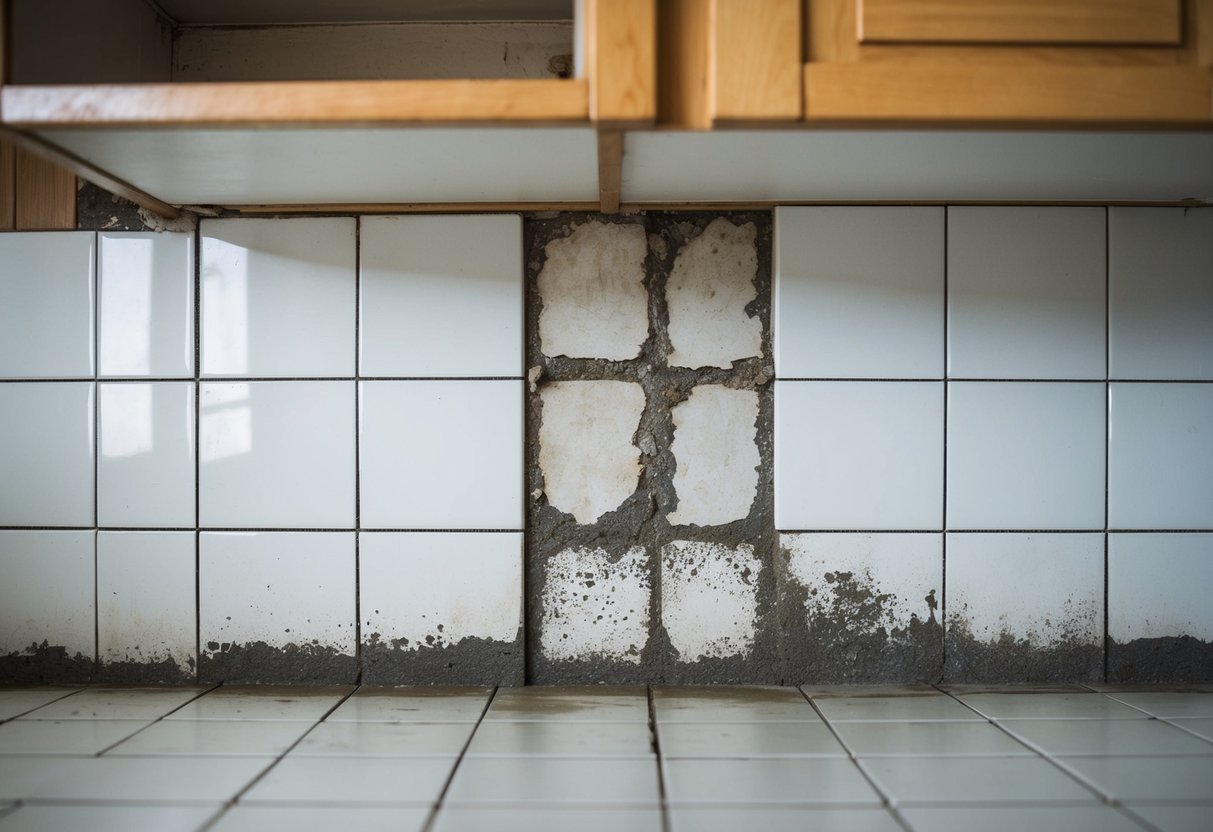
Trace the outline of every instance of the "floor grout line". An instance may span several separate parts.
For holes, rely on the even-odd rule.
[[[201,698],[203,696],[217,689],[220,685],[216,684],[196,693],[197,694],[144,725],[140,728],[122,739],[115,742],[93,755],[98,759],[124,743],[164,720],[169,716]]]
[[[495,697],[500,690],[500,686],[493,686],[480,715],[455,761],[437,797],[431,807],[428,817],[421,828],[421,832],[431,832],[442,810],[446,796],[474,738],[484,721]]]
[[[652,685],[645,685],[651,746],[655,756],[658,792],[661,820],[661,827],[664,832],[671,832],[671,818],[664,773],[664,759],[661,752],[657,726],[653,689]]]

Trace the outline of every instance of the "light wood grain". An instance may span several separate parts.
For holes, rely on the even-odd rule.
[[[0,138],[0,231],[13,230],[15,226],[16,195],[15,178],[15,163],[16,149],[14,145]]]
[[[804,40],[807,50],[806,59],[811,62],[832,62],[857,60],[859,53],[857,13],[856,5],[859,0],[806,0],[807,12],[805,19],[806,30]]]
[[[598,168],[600,209],[602,213],[612,214],[619,212],[622,182],[623,132],[615,130],[603,130],[598,132]]]
[[[555,202],[471,202],[355,203],[272,204],[241,204],[225,205],[225,209],[248,215],[298,214],[401,214],[426,213],[506,213],[566,211],[586,212],[599,210],[600,203],[596,201],[559,201]]]
[[[715,121],[734,122],[769,122],[800,119],[802,112],[801,0],[713,0],[714,57],[712,75],[714,100],[713,117]]]
[[[1208,70],[1185,67],[1025,67],[1017,68],[973,66],[960,73],[949,67],[840,63],[824,63],[805,66],[805,114],[809,123],[885,124],[924,123],[995,124],[1140,126],[1144,125],[1213,126],[1213,84]]]
[[[656,116],[657,81],[656,46],[656,0],[585,0],[587,63],[590,85],[590,117],[595,121],[608,126],[635,126],[651,124]]]
[[[1166,47],[1096,47],[1070,46],[1000,46],[885,44],[861,44],[855,59],[864,63],[949,65],[958,69],[976,64],[1013,67],[1028,65],[1041,66],[1173,66],[1192,63],[1181,49]]]
[[[1031,44],[1036,43],[1135,44],[1179,45],[1181,36],[1180,0],[971,0],[860,0],[859,35],[860,42],[981,43]]]
[[[0,111],[6,124],[27,127],[84,125],[97,126],[191,126],[311,124],[551,124],[584,122],[588,118],[587,87],[582,80],[490,80],[360,81],[107,85],[5,87],[0,98]]]
[[[71,172],[25,150],[19,148],[16,154],[15,175],[17,195],[15,217],[15,230],[59,230],[76,228],[76,177]]]
[[[1213,67],[1213,0],[1188,0],[1187,6],[1189,47],[1194,61],[1197,66],[1209,68]]]
[[[705,130],[711,127],[712,118],[709,79],[712,0],[661,0],[658,7],[658,124],[663,127],[688,130]]]

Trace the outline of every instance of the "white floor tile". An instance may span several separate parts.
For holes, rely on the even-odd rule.
[[[485,709],[491,690],[486,688],[444,688],[440,687],[388,688],[362,687],[344,702],[327,718],[325,722],[445,722],[474,723],[478,721]]]
[[[1005,722],[1006,729],[1052,755],[1087,755],[1100,756],[1123,755],[1145,755],[1206,756],[1213,755],[1213,743],[1197,738],[1159,720],[1036,720],[1019,719]]]
[[[1084,718],[1117,719],[1146,718],[1146,714],[1101,695],[1092,693],[991,693],[959,694],[960,699],[989,718],[1066,719]]]
[[[1179,805],[1151,805],[1134,803],[1129,805],[1129,810],[1152,824],[1161,832],[1206,832],[1213,827],[1213,803]]]
[[[473,726],[467,723],[388,723],[327,721],[316,726],[291,752],[292,757],[332,756],[437,757],[457,758],[471,737]]]
[[[531,757],[517,758],[481,758],[464,758],[457,770],[445,799],[447,804],[619,804],[656,805],[659,799],[656,761],[652,759],[576,759]]]
[[[278,721],[255,721],[183,720],[162,720],[109,751],[108,756],[276,756],[283,753],[309,729],[306,723]]]
[[[487,721],[480,725],[466,753],[470,757],[643,757],[653,753],[651,736],[648,725],[638,722],[521,722]]]
[[[880,799],[851,760],[847,759],[798,759],[705,760],[668,760],[664,762],[666,795],[671,804],[847,804],[879,805]]]
[[[218,720],[278,720],[314,722],[320,719],[349,693],[349,688],[339,687],[314,689],[294,687],[289,688],[225,686],[191,702],[166,718],[176,720],[195,720],[199,719]]]
[[[589,722],[649,722],[649,708],[647,695],[644,687],[623,687],[599,686],[579,687],[557,686],[534,686],[518,688],[502,688],[497,691],[485,716],[485,721],[539,721],[562,722],[582,721]]]
[[[94,755],[134,734],[144,727],[145,722],[133,720],[35,720],[19,719],[0,725],[0,755],[70,755],[79,756]]]
[[[6,720],[11,719],[44,706],[75,693],[77,689],[66,687],[59,687],[53,688],[40,688],[0,689],[0,720]]]
[[[658,723],[657,732],[662,756],[667,759],[690,758],[718,758],[845,757],[847,752],[826,725],[805,722],[684,723]]]
[[[130,832],[134,830],[155,830],[159,832],[195,832],[220,811],[221,805],[209,806],[181,806],[49,805],[27,805],[0,821],[0,828],[7,832],[49,832],[53,830],[89,830],[93,832]]]
[[[25,719],[126,719],[151,721],[166,715],[203,693],[207,689],[190,687],[180,688],[89,687],[70,697],[62,699],[39,709],[27,715]]]
[[[1199,736],[1209,741],[1213,742],[1213,717],[1198,717],[1196,718],[1169,718],[1167,722]]]
[[[898,803],[1026,803],[1055,801],[1096,802],[1094,794],[1044,759],[1016,757],[936,757],[926,763],[920,758],[866,758],[860,762],[882,790]]]
[[[770,808],[760,804],[739,808],[712,807],[708,808],[674,807],[670,813],[671,832],[733,832],[743,829],[747,832],[786,832],[790,830],[813,830],[817,832],[898,832],[901,828],[889,813],[882,809],[852,808],[831,809],[821,808]]]
[[[656,809],[630,809],[614,807],[596,807],[589,809],[571,809],[546,806],[540,807],[479,809],[464,807],[444,808],[438,815],[432,832],[480,832],[491,829],[495,832],[565,832],[570,829],[579,832],[614,832],[625,829],[631,832],[662,832],[661,812]]]
[[[283,830],[294,832],[331,832],[335,829],[348,829],[360,832],[421,832],[430,813],[430,808],[413,807],[245,806],[241,805],[229,808],[212,828],[213,832],[267,832]]]
[[[814,703],[829,722],[848,721],[869,721],[873,722],[983,720],[981,716],[949,696],[938,692],[911,696],[894,696],[876,695],[854,696],[843,694],[820,695],[816,694],[812,696]]]
[[[1018,742],[996,726],[984,722],[965,721],[961,722],[839,722],[834,725],[844,743],[858,756],[1034,756],[1035,752]]]
[[[925,832],[968,832],[979,829],[983,832],[1019,832],[1026,829],[1053,829],[1071,832],[1137,832],[1142,828],[1124,814],[1111,807],[1095,806],[1047,807],[970,807],[902,808],[901,813],[914,830]]]
[[[437,800],[452,768],[453,760],[442,758],[364,758],[342,757],[307,758],[288,757],[279,763],[244,796],[241,802],[248,805],[282,803],[339,804],[431,804]]]
[[[1090,781],[1102,792],[1119,801],[1149,800],[1190,801],[1210,801],[1209,783],[1213,783],[1213,757],[1142,757],[1064,757],[1064,764]]]
[[[667,686],[653,688],[653,704],[657,722],[819,722],[820,718],[797,688],[781,687],[688,687]]]
[[[134,758],[112,757],[88,758],[66,757],[55,764],[49,776],[29,788],[25,796],[31,799],[85,801],[145,801],[151,803],[195,802],[220,803],[230,800],[272,762],[272,758]]]

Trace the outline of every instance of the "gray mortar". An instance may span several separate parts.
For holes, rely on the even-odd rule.
[[[778,682],[781,677],[775,610],[773,502],[773,412],[770,328],[771,218],[769,213],[740,213],[724,215],[736,225],[755,224],[758,270],[754,281],[758,296],[746,309],[763,322],[763,357],[734,362],[732,369],[667,367],[667,357],[671,352],[665,290],[677,253],[721,213],[668,214],[650,213],[623,217],[588,214],[531,215],[525,223],[527,274],[527,359],[534,385],[527,401],[526,469],[528,498],[527,553],[527,682],[541,684],[600,683],[671,683]],[[589,221],[642,225],[648,239],[644,284],[648,299],[649,331],[638,358],[622,361],[544,356],[541,349],[537,325],[542,305],[535,283],[545,261],[547,242],[569,236],[578,225]],[[642,465],[637,489],[619,508],[584,526],[546,502],[537,440],[542,418],[541,387],[551,382],[604,379],[636,382],[643,388],[647,400],[634,439]],[[542,654],[539,637],[548,559],[569,547],[603,548],[615,560],[639,544],[650,554],[650,635],[638,665],[616,659],[550,660]],[[688,399],[692,388],[705,383],[758,391],[760,403],[757,430],[760,458],[757,496],[747,518],[720,527],[671,526],[666,517],[675,507],[672,407]],[[661,546],[674,539],[751,546],[764,567],[758,577],[758,626],[752,650],[746,656],[681,662],[661,625]]]
[[[356,656],[342,653],[329,646],[314,644],[291,644],[281,648],[268,646],[264,641],[242,644],[209,642],[201,655],[199,681],[204,684],[225,683],[318,685],[351,684],[358,680],[358,664]]]
[[[115,684],[165,685],[193,684],[198,676],[194,661],[189,661],[189,667],[183,667],[169,658],[158,661],[144,661],[130,660],[102,663],[98,668],[95,680]]]
[[[144,231],[149,230],[140,214],[138,206],[128,200],[113,194],[98,186],[81,180],[78,189],[76,206],[77,210],[77,228],[81,230],[112,231]]]
[[[1107,642],[1107,681],[1112,682],[1135,683],[1213,682],[1213,643],[1186,636],[1136,639],[1122,644],[1109,638]]]
[[[361,651],[362,683],[373,685],[519,686],[524,683],[524,650],[521,631],[512,643],[476,637],[465,637],[455,644],[424,645],[415,650],[383,640],[377,632],[364,637]]]
[[[14,652],[0,656],[0,683],[9,684],[83,683],[94,681],[96,669],[94,660],[79,653],[70,656],[65,647],[50,645],[44,640],[41,644],[32,644],[22,652]]]
[[[1104,681],[1104,652],[1101,646],[1078,636],[1065,636],[1054,646],[1044,647],[1005,633],[997,641],[984,641],[974,637],[962,620],[949,617],[945,639],[946,646],[945,681],[953,683],[1038,682],[1085,682]]]

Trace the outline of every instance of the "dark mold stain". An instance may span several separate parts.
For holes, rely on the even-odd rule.
[[[117,684],[164,685],[190,684],[196,681],[197,671],[194,661],[190,661],[188,667],[183,667],[173,660],[168,658],[157,661],[127,660],[101,663],[97,672],[97,680]]]
[[[1057,644],[1046,646],[1003,632],[997,640],[988,641],[975,638],[962,618],[949,616],[946,637],[946,662],[944,672],[946,681],[963,683],[1024,682],[1087,682],[1103,680],[1104,652],[1100,645],[1079,634],[1064,632]]]
[[[423,645],[412,649],[383,640],[377,632],[364,638],[361,651],[362,679],[366,684],[387,686],[398,685],[441,685],[514,686],[523,684],[523,649],[521,635],[511,642],[467,636],[454,644]]]
[[[69,655],[66,647],[50,645],[45,640],[40,644],[32,644],[23,651],[0,656],[0,684],[79,683],[93,681],[96,670],[94,660],[79,653]]]
[[[1108,639],[1107,676],[1109,682],[1134,683],[1213,682],[1213,643],[1184,635],[1172,637],[1142,638],[1123,643]]]
[[[230,682],[235,683],[315,685],[355,683],[358,675],[357,657],[343,653],[330,646],[314,644],[290,644],[283,647],[273,647],[264,642],[240,644],[210,642],[201,656],[199,678],[202,683]]]
[[[138,213],[138,206],[126,199],[115,195],[96,185],[81,180],[77,195],[77,228],[83,230],[112,231],[144,231],[149,230]]]

